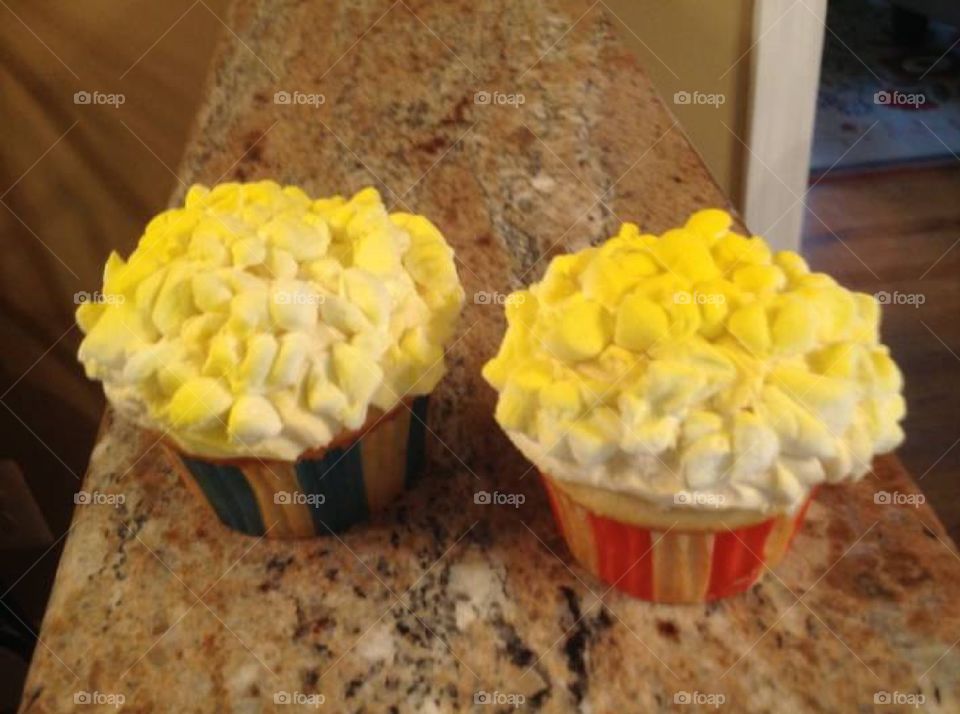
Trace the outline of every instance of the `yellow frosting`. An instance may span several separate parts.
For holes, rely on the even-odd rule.
[[[452,251],[436,227],[422,216],[387,212],[376,189],[366,188],[348,200],[340,196],[315,200],[296,187],[267,182],[190,188],[183,207],[168,210],[153,218],[127,262],[114,252],[105,265],[102,300],[81,305],[76,318],[85,335],[78,354],[90,378],[101,380],[112,404],[144,425],[170,434],[186,451],[199,455],[294,459],[305,450],[324,446],[339,434],[363,426],[370,405],[387,412],[403,397],[429,393],[444,373],[444,346],[451,336],[463,302]]]
[[[845,290],[826,274],[810,272],[802,257],[790,251],[774,253],[763,239],[731,232],[732,218],[722,210],[710,209],[694,213],[684,226],[659,236],[645,235],[629,223],[603,245],[553,258],[542,280],[505,301],[508,328],[497,356],[484,366],[483,376],[500,392],[495,417],[520,449],[542,469],[557,478],[632,493],[669,505],[765,509],[796,507],[816,483],[863,476],[874,454],[894,449],[904,438],[899,423],[905,413],[901,376],[886,347],[878,342],[879,306],[872,296]]]

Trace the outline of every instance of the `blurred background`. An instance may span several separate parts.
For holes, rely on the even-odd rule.
[[[73,321],[76,293],[98,288],[103,263],[110,250],[130,252],[147,218],[164,207],[177,180],[173,177],[201,96],[207,66],[224,27],[221,21],[227,1],[175,2],[91,0],[87,2],[5,2],[0,5],[0,124],[5,128],[0,143],[0,232],[3,254],[0,272],[0,341],[9,347],[0,367],[0,588],[0,710],[11,709],[19,698],[22,679],[39,625],[103,408],[102,389],[85,379],[75,357],[80,335]],[[119,105],[74,104],[75,92],[123,93],[125,101]]]
[[[930,0],[835,0],[831,2],[654,0],[614,0],[604,3],[624,41],[632,47],[714,175],[754,230],[786,246],[799,245],[815,268],[828,270],[849,286],[888,297],[883,334],[907,374],[907,441],[900,454],[954,537],[960,536],[960,499],[956,499],[960,452],[951,410],[960,396],[960,180],[960,8],[953,2]],[[196,110],[203,101],[205,77],[219,38],[229,31],[229,0],[35,2],[0,0],[0,127],[0,232],[3,254],[0,282],[0,340],[9,347],[0,367],[0,670],[0,712],[15,705],[103,408],[102,390],[86,380],[75,358],[80,336],[73,319],[78,293],[95,291],[109,251],[130,252],[148,218],[166,206]],[[724,97],[710,108],[684,99],[692,90]],[[90,100],[95,92],[114,96],[107,104]]]

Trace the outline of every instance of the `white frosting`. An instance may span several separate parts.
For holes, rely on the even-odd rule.
[[[720,210],[695,213],[686,226],[660,236],[643,235],[630,223],[604,245],[553,259],[542,281],[506,300],[508,328],[498,355],[484,367],[484,376],[499,391],[496,418],[519,449],[543,472],[558,479],[629,494],[669,507],[744,509],[766,512],[796,509],[816,483],[862,478],[875,455],[895,448],[904,437],[899,425],[905,410],[900,372],[878,339],[879,309],[873,297],[847,291],[826,275],[810,272],[801,257],[788,251],[773,255],[761,238],[746,238],[730,231],[731,218]]]
[[[191,188],[183,208],[170,210],[152,220],[128,262],[113,253],[104,272],[103,302],[82,305],[76,316],[86,335],[78,352],[89,377],[101,380],[111,404],[146,427],[167,433],[186,451],[200,456],[293,459],[365,424],[371,407],[390,412],[405,397],[430,393],[444,372],[443,348],[454,327],[463,299],[450,248],[436,228],[421,216],[387,213],[375,189],[365,189],[352,198],[311,200],[299,189],[265,182]]]

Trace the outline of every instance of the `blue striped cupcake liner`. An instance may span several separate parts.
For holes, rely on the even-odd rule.
[[[417,478],[424,462],[428,397],[418,397],[409,408],[400,406],[352,443],[327,450],[316,458],[303,458],[293,462],[244,458],[233,461],[210,461],[177,452],[176,456],[185,467],[181,470],[188,485],[208,503],[223,524],[248,535],[282,539],[310,537],[338,532],[368,519],[369,515],[388,504]]]

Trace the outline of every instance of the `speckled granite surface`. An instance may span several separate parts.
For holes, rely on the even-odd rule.
[[[289,544],[228,534],[183,488],[162,449],[128,424],[107,418],[84,488],[125,501],[78,507],[22,701],[25,712],[89,711],[83,693],[109,708],[122,697],[124,711],[231,712],[319,710],[342,712],[510,711],[521,700],[520,710],[594,713],[710,710],[719,700],[730,711],[913,711],[909,697],[922,694],[930,711],[959,711],[960,561],[928,507],[875,504],[873,492],[918,493],[895,458],[879,460],[875,476],[854,487],[823,489],[792,552],[775,572],[744,596],[706,606],[652,606],[609,591],[570,562],[536,478],[491,420],[493,393],[479,380],[479,366],[494,350],[504,325],[495,297],[467,305],[447,378],[432,401],[429,470],[421,484],[373,523],[335,538]],[[430,215],[456,247],[467,294],[499,295],[539,276],[547,256],[605,238],[623,218],[660,231],[701,205],[725,203],[633,58],[620,46],[612,17],[585,2],[241,2],[227,21],[235,33],[222,48],[181,174],[184,182],[271,177],[323,194],[375,184],[390,203]],[[477,490],[523,493],[520,508],[475,504]],[[323,95],[324,103],[296,104],[295,92]],[[277,91],[290,92],[291,104],[274,103]],[[477,103],[476,92],[490,92],[491,102]]]

